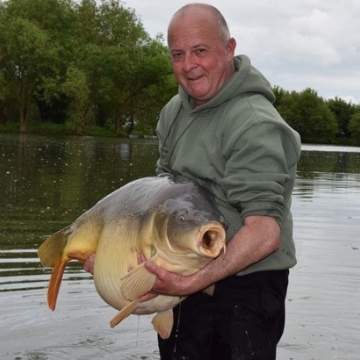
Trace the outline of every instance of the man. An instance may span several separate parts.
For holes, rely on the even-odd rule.
[[[168,45],[171,56],[173,72],[180,86],[179,93],[163,108],[157,128],[160,147],[160,155],[157,165],[157,172],[179,173],[196,181],[213,194],[218,209],[222,212],[229,224],[227,232],[228,241],[226,254],[219,257],[202,270],[191,276],[183,276],[165,271],[149,261],[145,263],[146,268],[158,276],[152,290],[153,294],[191,295],[176,308],[174,326],[171,337],[166,340],[159,339],[161,359],[221,360],[240,359],[275,359],[277,344],[283,332],[285,316],[285,299],[288,281],[288,269],[296,264],[294,243],[292,238],[291,195],[293,189],[297,163],[300,156],[300,140],[298,134],[288,126],[273,107],[274,96],[269,83],[251,64],[249,58],[243,55],[235,57],[236,40],[230,37],[226,21],[216,8],[209,5],[196,3],[187,5],[176,12],[170,22],[168,30]],[[201,291],[214,283],[216,288],[212,296]]]

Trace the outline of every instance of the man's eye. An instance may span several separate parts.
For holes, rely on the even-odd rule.
[[[173,59],[179,59],[183,57],[183,53],[181,52],[174,52],[176,53],[172,53],[171,56]]]
[[[206,53],[206,49],[202,48],[199,48],[195,50],[196,55],[201,56],[205,55]]]

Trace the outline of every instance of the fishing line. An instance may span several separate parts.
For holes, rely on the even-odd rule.
[[[179,327],[180,323],[181,309],[181,297],[179,297],[179,303],[178,307],[179,307],[178,313],[178,317],[175,331],[174,342],[174,346],[173,355],[174,355],[173,359],[175,359],[175,357],[177,349],[177,344],[179,336]]]
[[[137,316],[138,320],[137,328],[136,341],[136,345],[135,345],[137,348],[138,344],[139,335],[140,321],[140,315]]]

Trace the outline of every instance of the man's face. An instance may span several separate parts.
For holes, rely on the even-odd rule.
[[[170,25],[168,35],[168,44],[172,60],[172,66],[174,74],[183,90],[195,99],[196,105],[200,105],[210,100],[233,74],[233,59],[236,43],[234,39],[230,39],[225,43],[220,36],[220,31],[214,20],[210,17],[198,17],[195,12],[184,16],[179,16],[173,19]]]

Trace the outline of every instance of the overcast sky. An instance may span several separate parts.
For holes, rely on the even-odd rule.
[[[355,103],[360,104],[360,0],[208,0],[207,2],[217,7],[224,15],[228,23],[231,34],[237,41],[237,54],[245,54],[251,57],[253,65],[259,69],[273,85],[277,85],[287,90],[300,91],[309,87],[317,91],[319,95],[327,99],[336,96]],[[123,0],[125,6],[134,9],[148,34],[152,37],[159,33],[166,35],[168,22],[175,11],[191,1],[177,0]]]

